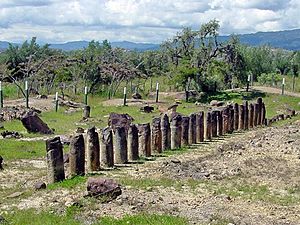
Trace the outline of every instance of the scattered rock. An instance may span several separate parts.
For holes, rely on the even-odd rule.
[[[4,217],[0,215],[0,224],[6,224],[7,222]]]
[[[216,107],[220,107],[224,105],[224,102],[222,101],[213,100],[210,102],[210,106]]]
[[[87,186],[88,196],[96,197],[96,198],[100,197],[104,197],[106,202],[114,199],[118,196],[122,194],[122,191],[120,185],[113,180],[112,179],[100,178],[89,178],[87,182]]]
[[[134,119],[130,115],[126,114],[124,114],[110,113],[108,121],[108,126],[110,126],[115,132],[115,128],[118,127],[125,127],[126,131],[128,130],[130,125]]]
[[[27,130],[30,133],[34,133],[49,134],[53,134],[53,131],[49,128],[47,124],[43,122],[35,112],[28,112],[23,116],[21,120],[23,125]]]
[[[66,152],[63,156],[64,163],[69,163],[69,154],[67,153]]]
[[[24,136],[18,132],[14,131],[7,131],[7,130],[3,132],[2,131],[1,136],[4,138],[9,138],[7,139],[11,138],[15,138],[18,139]]]
[[[8,198],[15,198],[19,197],[24,193],[22,192],[16,192],[8,196],[6,197]]]
[[[150,106],[144,106],[140,108],[140,111],[147,113],[152,113],[152,112],[154,109],[154,107]]]
[[[136,93],[132,94],[132,98],[135,99],[142,99],[142,97],[139,93],[135,92]]]
[[[84,133],[85,132],[84,129],[85,128],[79,127],[78,126],[75,132],[75,133],[80,134]]]
[[[42,112],[34,108],[27,108],[24,106],[12,106],[14,107],[8,106],[10,107],[4,107],[0,109],[0,121],[10,121],[16,119],[21,119],[29,112],[33,113],[33,112],[38,113],[38,114]]]
[[[180,164],[181,162],[181,161],[175,158],[176,159],[171,159],[171,162],[176,164]]]
[[[46,188],[46,184],[44,182],[40,181],[36,183],[35,182],[34,188],[35,186],[35,190],[47,189]]]

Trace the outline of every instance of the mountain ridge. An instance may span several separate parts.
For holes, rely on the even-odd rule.
[[[300,50],[300,29],[296,29],[292,30],[277,31],[265,32],[260,32],[248,34],[236,34],[239,38],[241,43],[253,46],[265,45],[267,44],[275,48],[281,48],[289,50]],[[156,50],[160,48],[160,44],[148,43],[139,43],[127,41],[120,41],[116,42],[111,42],[112,47],[119,47],[124,48],[130,50],[144,51],[151,50]],[[70,51],[75,50],[86,48],[88,45],[89,41],[71,41],[66,43],[54,44],[50,44],[50,48],[58,49],[66,51]],[[0,50],[4,50],[8,48],[10,42],[4,41],[0,41]],[[221,41],[227,41],[230,37],[230,35],[222,35],[217,38]],[[11,43],[14,45],[20,45],[17,43]]]

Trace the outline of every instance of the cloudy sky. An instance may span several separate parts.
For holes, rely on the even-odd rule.
[[[259,31],[273,31],[300,28],[300,0],[0,0],[0,40],[20,42],[35,36],[42,42],[58,43],[77,40],[101,40],[118,41],[125,40],[137,42],[149,42],[158,43],[174,35],[185,26],[189,26],[195,29],[199,29],[200,25],[212,19],[218,19],[221,25],[220,34],[243,33],[251,33]]]

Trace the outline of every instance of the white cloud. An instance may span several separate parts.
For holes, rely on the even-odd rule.
[[[221,29],[220,34],[243,33],[300,28],[299,12],[300,8],[299,0],[184,0],[102,0],[0,0],[0,40],[19,41],[35,36],[44,41],[55,42],[60,42],[72,40],[89,40],[94,39],[99,40],[108,39],[112,41],[117,40],[125,40],[141,42],[160,42],[175,34],[185,26],[190,26],[194,29],[199,29],[200,25],[212,19],[220,20]]]

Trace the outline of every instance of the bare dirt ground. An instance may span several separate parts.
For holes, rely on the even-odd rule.
[[[84,198],[85,184],[80,185],[72,189],[64,189],[33,191],[33,184],[39,180],[46,180],[46,168],[45,159],[12,161],[5,164],[5,170],[0,173],[0,211],[7,212],[14,208],[25,209],[29,208],[53,210],[55,212],[65,212],[66,208],[74,203],[79,202],[82,206],[79,218],[84,224],[91,224],[97,217],[108,215],[119,217],[140,212],[155,213],[165,213],[185,217],[193,224],[220,224],[220,221],[237,224],[287,224],[300,224],[300,121],[280,127],[273,127],[263,128],[220,138],[216,141],[195,145],[184,154],[158,158],[154,161],[148,161],[143,164],[131,164],[113,171],[102,171],[98,174],[103,177],[119,178],[143,182],[154,181],[145,187],[135,184],[135,182],[123,185],[123,194],[116,199],[108,203],[101,203],[97,200],[88,199]]]

